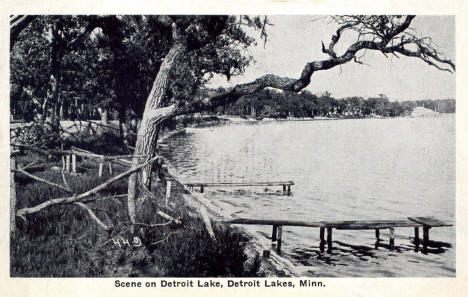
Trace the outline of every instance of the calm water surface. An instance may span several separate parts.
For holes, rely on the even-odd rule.
[[[409,216],[433,216],[455,222],[455,115],[445,115],[437,118],[362,119],[356,120],[263,122],[233,124],[212,128],[188,129],[187,134],[173,137],[161,146],[161,152],[169,161],[184,182],[232,182],[293,180],[292,196],[283,196],[281,187],[248,187],[239,189],[207,188],[205,194],[215,205],[243,218],[288,219],[309,221],[405,218]],[[431,247],[428,256],[414,250],[412,228],[395,228],[396,251],[390,251],[384,246],[388,244],[387,232],[381,230],[382,246],[376,248],[374,230],[344,231],[336,230],[333,234],[333,254],[319,253],[319,232],[317,228],[283,227],[282,254],[296,265],[297,271],[305,276],[342,277],[362,276],[367,277],[388,277],[455,276],[455,227],[431,229]],[[268,245],[272,227],[249,226]]]

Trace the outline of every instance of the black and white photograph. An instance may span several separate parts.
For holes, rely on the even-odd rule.
[[[166,14],[13,14],[9,16],[9,180],[9,278],[112,278],[112,287],[131,287],[141,278],[154,279],[158,287],[326,287],[321,278],[457,278],[456,187],[456,16],[448,15],[340,14],[336,15]],[[160,278],[179,278],[164,282]],[[135,277],[126,283],[118,280]]]

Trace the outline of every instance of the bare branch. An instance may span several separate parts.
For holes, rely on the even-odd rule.
[[[388,58],[387,54],[395,55],[398,53],[410,57],[416,57],[428,64],[444,71],[451,71],[439,66],[435,62],[448,65],[455,71],[455,65],[450,59],[442,59],[428,37],[418,38],[412,33],[408,33],[414,16],[341,16],[332,19],[340,25],[327,49],[324,43],[321,44],[322,52],[328,54],[330,58],[326,60],[309,62],[305,66],[299,78],[295,79],[268,74],[261,77],[252,82],[237,85],[229,91],[206,98],[199,98],[184,106],[172,106],[164,116],[158,119],[162,121],[172,116],[196,112],[204,110],[211,110],[220,105],[227,104],[234,102],[243,96],[252,94],[268,87],[279,89],[286,91],[298,92],[310,84],[312,73],[323,70],[327,70],[351,61],[362,62],[357,55],[361,50],[369,50],[378,51]],[[349,46],[347,50],[339,57],[334,51],[334,47],[340,39],[342,33],[347,30],[353,30],[359,33],[359,37],[357,41]],[[404,47],[410,44],[415,45],[419,48],[419,52],[412,52]],[[366,35],[369,39],[359,39]]]
[[[138,223],[139,222],[134,223],[134,225],[148,227],[152,228],[157,227],[167,226],[173,223],[173,221],[171,220],[165,223],[154,224],[150,224]]]
[[[125,172],[113,177],[102,184],[97,186],[96,187],[81,194],[70,197],[58,198],[52,199],[39,204],[33,207],[28,208],[24,208],[17,211],[17,216],[22,216],[37,212],[54,205],[63,204],[70,204],[76,202],[81,202],[86,199],[86,202],[90,202],[99,199],[99,197],[87,198],[90,196],[104,189],[113,183],[128,176],[146,166],[157,159],[159,157],[155,155],[155,157],[142,164],[139,165]],[[52,185],[56,186],[68,192],[68,189],[61,187],[63,186],[57,185],[52,183]],[[46,181],[39,178],[42,181],[51,184],[51,182]],[[29,172],[25,174],[30,175]],[[33,176],[36,180],[37,177]],[[24,172],[24,170],[20,172]]]
[[[73,193],[73,191],[71,189],[67,188],[55,183],[49,181],[41,178],[29,173],[22,168],[18,166],[18,168],[16,171],[20,172],[25,175],[35,180],[45,183],[49,185],[60,189],[65,191],[69,193]]]
[[[92,210],[92,209],[87,206],[87,205],[80,202],[75,202],[74,204],[79,206],[85,210],[86,210],[89,215],[91,218],[93,220],[101,227],[108,232],[112,231],[112,227],[110,227],[104,224],[96,215]]]
[[[165,241],[172,235],[175,233],[173,232],[169,233],[164,239],[151,243],[150,245],[156,245]]]
[[[182,225],[182,222],[178,219],[172,217],[161,211],[157,211],[156,213],[162,217],[173,222],[177,225]]]

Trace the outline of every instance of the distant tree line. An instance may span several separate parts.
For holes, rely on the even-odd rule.
[[[335,117],[354,118],[374,116],[387,117],[393,117],[410,115],[414,108],[419,106],[427,108],[440,113],[454,113],[456,104],[455,99],[431,100],[408,100],[399,102],[395,101],[390,101],[388,97],[383,94],[365,99],[362,97],[348,97],[340,99],[334,98],[330,92],[325,92],[321,95],[317,95],[305,90],[299,93],[289,92],[282,92],[271,89],[266,89],[256,94],[245,96],[232,104],[218,107],[214,112],[218,114],[231,115],[238,115],[242,117],[262,118],[266,117],[275,118],[283,118],[292,117],[299,118],[308,117],[312,118],[317,117]],[[225,92],[225,89],[220,88],[209,92]]]

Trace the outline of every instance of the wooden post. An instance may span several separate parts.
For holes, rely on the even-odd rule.
[[[324,227],[320,227],[320,242],[319,246],[320,252],[323,252],[324,250],[325,243],[325,239],[324,232],[325,234],[325,229]]]
[[[394,228],[389,228],[389,232],[390,232],[389,236],[390,240],[389,245],[390,250],[393,250],[394,248]]]
[[[171,185],[172,183],[169,179],[166,183],[166,189],[165,202],[165,206],[168,207],[168,202],[170,198],[171,194]]]
[[[419,238],[419,227],[414,227],[414,237],[415,251],[418,252],[419,248],[420,239]]]
[[[428,226],[423,226],[423,253],[427,254],[427,250],[429,239],[429,231],[430,227]]]
[[[277,231],[277,252],[280,252],[281,251],[282,235],[282,225],[279,225]]]
[[[377,242],[378,241],[380,241],[380,230],[379,229],[375,229],[375,234]]]
[[[113,174],[112,162],[110,161],[108,162],[109,170],[110,175],[114,175]]]
[[[12,235],[14,235],[16,231],[16,190],[15,177],[16,163],[16,159],[15,157],[11,157],[10,162],[10,231]]]
[[[327,253],[331,253],[332,251],[332,227],[327,227]]]
[[[200,192],[203,193],[204,193],[204,187],[202,184],[200,187]]]
[[[290,195],[291,191],[291,185],[288,185],[287,188],[287,195]]]
[[[103,164],[101,161],[99,164],[99,171],[98,176],[101,177],[102,177],[103,169]]]
[[[76,173],[76,154],[73,153],[72,156],[72,172],[75,173]]]
[[[286,192],[286,185],[282,185],[283,189],[283,194],[287,193]]]
[[[70,172],[70,155],[66,155],[66,166],[65,170],[66,172]]]
[[[273,225],[272,232],[272,244],[275,244],[277,240],[277,227],[278,227],[277,225]]]

